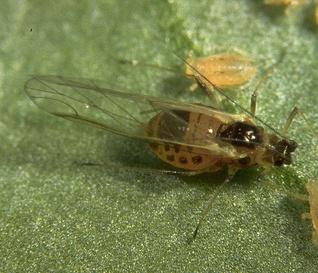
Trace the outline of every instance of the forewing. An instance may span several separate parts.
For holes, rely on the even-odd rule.
[[[85,79],[76,79],[59,76],[39,75],[34,75],[25,85],[25,91],[32,101],[41,108],[49,113],[62,118],[83,123],[121,135],[141,139],[145,141],[162,145],[166,143],[183,145],[202,149],[202,152],[212,154],[223,157],[228,155],[227,149],[220,149],[215,143],[211,136],[207,137],[200,135],[197,136],[198,140],[191,143],[186,143],[182,138],[172,134],[172,132],[166,132],[166,138],[162,138],[150,137],[147,133],[147,124],[156,114],[164,112],[168,116],[170,121],[177,127],[182,126],[188,127],[188,123],[175,114],[175,110],[181,110],[212,115],[220,112],[205,106],[187,103],[130,93],[102,87],[93,80]]]

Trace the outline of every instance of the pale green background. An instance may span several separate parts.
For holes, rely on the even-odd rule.
[[[258,170],[245,170],[238,174],[231,185],[221,191],[195,242],[190,245],[186,243],[210,194],[222,179],[222,174],[187,178],[160,175],[123,168],[136,165],[148,168],[168,168],[151,155],[145,144],[60,120],[41,111],[28,100],[23,91],[23,85],[29,74],[56,74],[99,79],[141,93],[197,101],[203,96],[186,93],[182,79],[172,74],[150,70],[143,67],[130,67],[119,65],[115,58],[137,59],[167,66],[181,65],[171,52],[185,56],[191,53],[201,55],[218,52],[230,48],[238,48],[254,59],[261,72],[277,59],[282,50],[287,47],[287,56],[260,91],[258,114],[274,126],[281,126],[289,112],[296,104],[306,112],[314,128],[318,130],[318,92],[317,31],[312,22],[313,5],[292,11],[288,17],[274,8],[265,8],[260,0],[155,1],[120,1],[116,0],[84,1],[18,1],[1,1],[0,14],[0,152],[0,272],[318,272],[318,249],[311,245],[311,222],[301,220],[300,215],[308,209],[307,205],[290,198],[288,193],[305,192],[303,186],[310,179],[317,177],[317,138],[310,136],[308,127],[300,118],[294,123],[290,135],[299,142],[294,166],[272,170],[261,182],[257,182]],[[247,105],[252,88],[257,84],[255,79],[244,89],[238,91],[238,100]],[[106,162],[105,168],[83,167],[75,162]],[[107,167],[107,162],[113,162],[119,168]]]

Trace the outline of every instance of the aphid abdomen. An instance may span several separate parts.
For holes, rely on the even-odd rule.
[[[170,139],[173,141],[190,143],[194,145],[199,141],[202,142],[203,137],[207,141],[215,141],[217,130],[221,123],[218,119],[213,118],[203,114],[195,113],[184,111],[174,111],[175,117],[173,120],[171,114],[169,116],[163,112],[155,116],[148,124],[147,132],[151,136],[159,138]],[[209,153],[207,150],[184,145],[174,144],[160,144],[154,143],[150,145],[151,150],[163,161],[175,167],[190,170],[196,170],[211,169],[212,172],[219,169],[227,162],[218,158]]]
[[[239,55],[221,54],[219,55],[215,55],[204,58],[193,59],[189,59],[188,62],[191,66],[187,65],[186,70],[186,74],[198,78],[201,83],[206,86],[209,86],[209,82],[195,73],[194,74],[193,68],[198,71],[206,78],[212,82],[217,86],[223,88],[239,86],[246,83],[248,81],[255,75],[257,71],[256,67],[252,64],[250,60]]]
[[[198,149],[193,149],[189,152],[189,147],[185,146],[179,146],[166,144],[164,145],[157,145],[151,144],[150,146],[153,153],[154,153],[163,161],[177,168],[189,170],[201,170],[210,168],[213,166],[215,166],[218,160],[206,154],[202,154],[202,152]]]

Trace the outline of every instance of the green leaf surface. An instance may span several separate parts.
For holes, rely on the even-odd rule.
[[[2,1],[0,11],[0,223],[0,272],[318,272],[318,249],[311,244],[311,221],[301,220],[301,214],[308,211],[308,205],[292,198],[292,193],[305,193],[304,186],[308,180],[315,180],[317,176],[317,138],[310,135],[310,129],[318,130],[318,64],[317,31],[313,22],[313,5],[308,3],[285,14],[279,7],[265,7],[261,1],[252,0],[204,1],[161,0],[117,1],[113,0],[79,1],[72,0],[58,1]],[[52,74],[99,79],[125,90],[182,100],[207,101],[200,93],[191,93],[186,90],[188,83],[178,75],[144,67],[118,64],[118,59],[133,59],[183,69],[173,52],[185,57],[191,54],[201,56],[234,49],[240,49],[254,60],[261,73],[277,60],[282,51],[286,50],[286,56],[267,82],[261,86],[258,103],[258,115],[276,128],[281,128],[292,108],[296,105],[306,113],[309,125],[300,118],[296,118],[289,135],[299,143],[293,166],[272,169],[261,182],[257,181],[259,169],[243,170],[236,175],[232,182],[220,191],[195,241],[187,243],[209,198],[224,178],[223,173],[187,177],[163,175],[150,169],[165,169],[169,168],[151,154],[146,144],[108,134],[50,116],[32,104],[23,91],[23,86],[30,74]],[[261,74],[245,87],[231,92],[241,104],[246,106]],[[103,167],[81,166],[82,162],[103,162]]]

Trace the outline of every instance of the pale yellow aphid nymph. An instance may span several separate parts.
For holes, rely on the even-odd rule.
[[[212,55],[207,57],[195,58],[191,58],[187,59],[187,63],[189,63],[185,65],[185,74],[189,77],[201,77],[192,69],[194,68],[200,72],[207,79],[212,82],[217,86],[221,88],[228,88],[237,87],[243,85],[253,78],[257,72],[257,69],[250,59],[241,55],[237,54],[228,54],[223,54]],[[210,86],[209,82],[205,80],[202,76],[198,81],[204,86]]]

